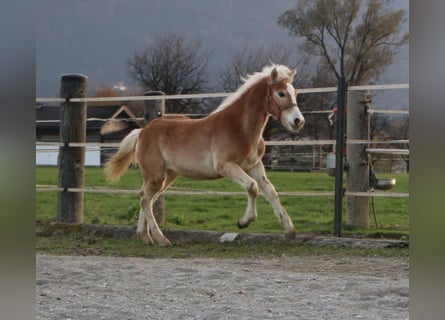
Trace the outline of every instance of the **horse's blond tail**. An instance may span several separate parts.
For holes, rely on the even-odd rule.
[[[118,181],[124,172],[126,171],[130,164],[136,162],[135,154],[135,150],[138,139],[141,129],[135,129],[128,134],[122,141],[119,146],[118,152],[114,154],[105,165],[104,171],[106,176],[109,181]]]

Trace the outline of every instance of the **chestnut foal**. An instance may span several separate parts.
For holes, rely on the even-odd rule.
[[[167,189],[179,175],[198,180],[226,178],[238,184],[247,192],[248,200],[245,214],[238,220],[238,227],[244,228],[257,218],[256,198],[260,191],[269,202],[284,228],[287,237],[292,238],[296,235],[295,228],[288,214],[281,204],[274,187],[267,178],[264,167],[261,160],[265,151],[265,144],[261,134],[270,115],[291,131],[298,132],[303,126],[305,121],[297,105],[296,91],[292,84],[296,72],[283,65],[273,64],[247,77],[243,85],[232,95],[225,99],[217,109],[206,117],[201,119],[190,119],[185,117],[167,118],[159,118],[150,122],[145,128],[132,130],[122,141],[117,152],[105,165],[105,172],[109,180],[117,181],[132,162],[136,162],[140,168],[144,182],[139,194],[141,207],[136,232],[147,244],[152,244],[153,240],[161,246],[168,246],[170,242],[159,228],[153,214],[153,203],[161,193]]]

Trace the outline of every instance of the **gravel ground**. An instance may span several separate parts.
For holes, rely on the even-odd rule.
[[[408,272],[409,264],[407,257],[354,257],[320,256],[286,257],[259,260],[251,259],[157,259],[92,256],[57,256],[37,254],[36,291],[37,319],[120,319],[318,319],[408,319],[409,287]]]

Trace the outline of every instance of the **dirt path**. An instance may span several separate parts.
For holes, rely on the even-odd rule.
[[[36,279],[37,319],[110,319],[114,320],[131,319],[346,319],[408,319],[409,292],[408,287],[408,257],[374,258],[320,256],[284,257],[265,260],[243,259],[237,260],[223,259],[156,259],[89,256],[55,256],[38,254]]]

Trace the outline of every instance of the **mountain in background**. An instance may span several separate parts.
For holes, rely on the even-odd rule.
[[[204,48],[210,51],[209,73],[216,81],[210,85],[215,86],[218,73],[230,60],[239,49],[247,46],[272,45],[279,42],[295,47],[295,62],[298,61],[297,38],[289,36],[288,31],[277,24],[278,17],[286,10],[295,7],[296,0],[203,0],[126,0],[81,0],[77,1],[41,0],[37,15],[36,24],[36,96],[41,97],[58,97],[60,76],[65,73],[81,73],[88,76],[90,92],[103,86],[111,86],[119,81],[129,85],[133,84],[126,71],[127,61],[135,51],[143,49],[155,35],[171,31],[184,33],[188,38],[200,40]],[[393,65],[389,66],[379,83],[408,83],[408,46],[404,46],[396,56]],[[395,94],[403,98],[385,98],[392,105],[386,107],[408,108],[407,94]],[[406,10],[408,15],[408,0],[398,0],[393,3],[394,8]],[[407,22],[403,28],[408,29]],[[383,94],[377,93],[377,98]]]

